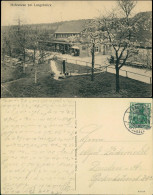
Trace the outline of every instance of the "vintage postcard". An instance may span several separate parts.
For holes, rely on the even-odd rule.
[[[152,97],[152,1],[136,1],[118,0],[116,1],[2,1],[2,78],[1,82],[2,90],[2,97],[54,97],[75,98],[73,97],[102,98],[124,97],[128,98],[141,97]]]
[[[153,152],[152,143],[153,138],[152,129],[152,99],[119,99],[81,99],[38,99],[34,98],[30,99],[19,98],[5,99],[1,99],[2,119],[2,139],[1,137],[2,145],[2,171],[1,175],[2,187],[2,195],[38,194],[46,194],[50,195],[57,194],[78,194],[82,195],[86,194],[111,195],[115,194],[120,195],[141,195],[149,195],[153,194],[152,156]]]
[[[1,195],[54,195],[58,194],[69,195],[153,195],[153,145],[152,120],[152,1],[115,0],[117,1],[2,1],[1,64],[1,90],[2,94],[1,103]]]

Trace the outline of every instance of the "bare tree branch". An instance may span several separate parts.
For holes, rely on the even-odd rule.
[[[127,58],[128,60],[129,55],[129,51],[127,49],[127,53],[126,56],[123,61],[121,65],[119,65],[119,69],[123,67],[123,65],[125,65]]]

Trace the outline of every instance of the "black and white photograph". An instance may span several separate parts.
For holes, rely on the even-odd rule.
[[[17,97],[24,98],[28,97],[35,98],[48,98],[52,97],[63,98],[143,98],[152,96],[152,1],[143,1],[118,0],[114,1],[2,1],[1,52],[1,93],[3,98],[13,98]]]

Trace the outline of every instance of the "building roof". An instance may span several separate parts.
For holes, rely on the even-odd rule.
[[[86,20],[75,20],[77,21],[73,20],[75,21],[69,21],[65,22],[58,27],[57,31],[54,32],[56,33],[79,33],[84,29],[85,23],[88,21]]]
[[[62,44],[71,45],[73,44],[69,42],[64,40],[60,40],[56,39],[57,40],[47,41],[41,41],[40,39],[39,43],[48,43],[53,44],[51,43]]]

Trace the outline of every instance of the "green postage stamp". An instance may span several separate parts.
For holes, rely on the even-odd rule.
[[[140,128],[147,129],[145,130],[152,128],[150,127],[151,111],[151,103],[132,103],[134,102],[130,103],[130,107],[129,120],[129,128]]]
[[[140,103],[132,102],[131,101],[130,106],[125,112],[123,118],[124,124],[127,129],[132,133],[135,134],[140,135],[144,134],[147,130],[151,129],[152,124],[151,113],[152,115],[151,107],[151,103]]]

